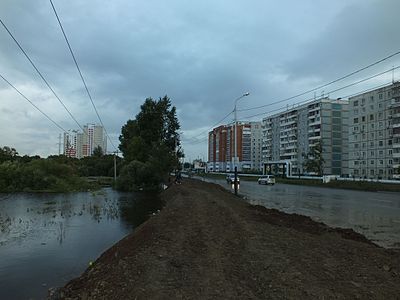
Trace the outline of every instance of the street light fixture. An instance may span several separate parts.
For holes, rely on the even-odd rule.
[[[234,164],[235,176],[234,183],[235,195],[237,195],[237,159],[238,161],[237,154],[237,102],[241,99],[245,97],[250,95],[250,93],[248,91],[241,96],[235,100],[234,113],[234,137],[235,141],[234,148]]]

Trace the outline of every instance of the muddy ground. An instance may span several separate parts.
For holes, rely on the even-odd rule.
[[[78,278],[71,281],[59,291],[60,298],[65,299],[400,299],[400,251],[382,249],[370,242],[364,237],[350,230],[336,230],[303,216],[291,215],[257,206],[252,206],[217,185],[187,179],[182,185],[174,185],[161,194],[166,204],[163,210],[107,251]]]

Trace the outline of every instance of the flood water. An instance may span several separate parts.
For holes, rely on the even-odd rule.
[[[381,246],[388,248],[400,248],[400,193],[388,192],[371,192],[328,188],[299,185],[283,184],[278,183],[272,186],[258,185],[257,182],[241,180],[239,193],[245,196],[249,203],[277,209],[289,213],[295,213],[311,217],[313,220],[322,222],[330,226],[344,228],[350,228],[364,235],[369,239]],[[231,187],[225,180],[215,179],[207,179],[207,181],[218,183],[231,191]]]
[[[10,194],[0,194],[0,299],[42,299],[46,297],[48,288],[63,285],[71,279],[80,275],[87,267],[90,261],[95,261],[101,253],[128,234],[152,213],[161,207],[160,201],[156,194],[136,193],[121,193],[108,189],[103,189],[97,192],[72,193],[64,194],[30,194],[26,193]]]

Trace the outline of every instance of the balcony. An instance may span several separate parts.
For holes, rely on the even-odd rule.
[[[313,133],[322,131],[321,130],[321,128],[311,128],[313,129],[309,129],[308,132],[309,133]]]
[[[391,108],[400,107],[400,98],[393,98],[392,100],[391,98],[390,106]]]
[[[392,156],[394,158],[400,158],[400,152],[394,153],[393,151]]]
[[[322,138],[320,137],[322,136],[312,136],[308,138],[310,142],[311,141],[314,141]]]
[[[316,106],[318,107],[310,108],[308,109],[308,113],[315,112],[315,111],[319,111],[320,110],[320,106]]]

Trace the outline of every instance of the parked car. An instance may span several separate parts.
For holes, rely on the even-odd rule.
[[[265,175],[261,176],[258,180],[258,184],[269,184],[274,185],[275,183],[275,179],[274,175]]]
[[[235,176],[234,174],[228,174],[226,178],[227,183],[232,184],[234,184]],[[237,176],[237,182],[239,185],[240,181],[239,176]]]

